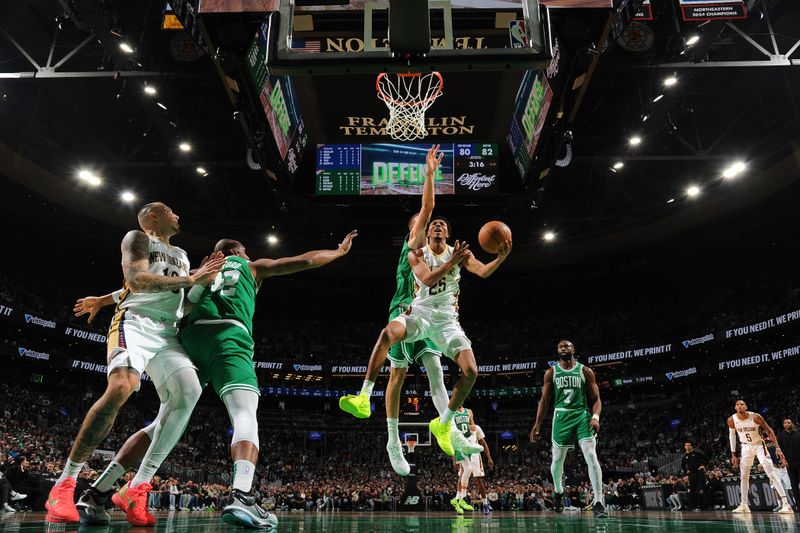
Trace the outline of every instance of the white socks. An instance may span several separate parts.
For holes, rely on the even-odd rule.
[[[360,394],[363,394],[369,397],[371,396],[375,382],[367,380],[364,380]]]
[[[400,443],[398,428],[398,424],[399,420],[394,418],[387,418],[388,438],[390,444],[395,444]]]
[[[581,441],[580,445],[588,468],[588,472],[594,494],[594,503],[599,502],[604,505],[604,500],[602,478],[602,472],[596,451],[596,441],[592,439]]]
[[[251,490],[255,469],[255,465],[249,461],[243,460],[238,460],[234,462],[234,467],[232,488],[245,492],[249,492]]]
[[[117,480],[125,473],[126,469],[120,464],[115,461],[112,461],[92,485],[97,490],[102,493],[109,491]]]
[[[81,470],[86,463],[77,463],[67,459],[65,466],[61,474],[56,483],[60,483],[68,478],[76,479]]]
[[[440,416],[440,421],[441,423],[446,425],[450,423],[453,419],[455,414],[455,412],[448,407],[445,410]]]
[[[564,463],[567,456],[568,448],[564,448],[554,445],[552,447],[552,451],[551,474],[553,479],[554,489],[556,493],[563,494],[564,491],[563,486],[563,477]]]

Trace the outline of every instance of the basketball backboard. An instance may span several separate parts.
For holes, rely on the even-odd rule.
[[[302,75],[429,71],[521,70],[545,68],[551,59],[552,43],[548,10],[540,0],[430,0],[427,4],[428,21],[422,16],[418,26],[411,24],[400,26],[408,30],[394,32],[405,39],[416,32],[425,34],[430,29],[430,48],[421,53],[406,54],[398,50],[390,35],[390,0],[363,1],[357,0],[335,5],[325,0],[291,0],[280,2],[279,12],[271,14],[268,23],[267,67],[271,75]],[[586,5],[609,4],[610,0],[582,0]]]

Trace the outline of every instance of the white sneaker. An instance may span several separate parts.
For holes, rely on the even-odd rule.
[[[467,440],[461,432],[454,428],[451,431],[451,440],[454,450],[458,451],[463,455],[469,455],[477,453],[481,453],[484,451],[482,446],[476,443],[473,443]]]
[[[750,510],[748,505],[743,505],[741,504],[730,512],[735,513],[750,513]]]
[[[395,443],[388,442],[386,447],[392,467],[397,474],[401,476],[406,476],[410,474],[410,466],[403,454],[402,445],[399,441]]]
[[[15,513],[17,511],[7,503],[6,503],[2,506],[2,510],[5,512],[11,513]]]
[[[254,529],[260,529],[264,528],[274,530],[278,524],[278,518],[273,514],[267,512],[257,505],[253,496],[249,493],[245,493],[235,488],[232,492],[233,499],[231,504],[225,507],[222,514],[222,520],[227,524]]]
[[[15,491],[10,491],[9,495],[10,497],[10,501],[16,501],[21,500],[27,497],[27,494],[19,493]]]
[[[784,503],[782,507],[777,511],[780,514],[794,514],[794,511],[791,506],[788,503]]]

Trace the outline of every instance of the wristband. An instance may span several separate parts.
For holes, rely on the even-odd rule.
[[[593,414],[591,418],[594,420],[599,421],[600,419],[600,415],[598,414]]]
[[[188,300],[194,303],[199,302],[202,297],[206,287],[202,285],[194,285],[190,290],[187,296]]]
[[[121,296],[124,291],[125,290],[121,289],[111,293],[112,298],[115,303],[119,303],[121,298]]]

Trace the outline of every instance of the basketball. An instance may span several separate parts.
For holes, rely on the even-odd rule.
[[[510,228],[504,223],[500,221],[490,221],[483,225],[479,232],[479,242],[481,247],[487,252],[491,254],[497,254],[502,243],[512,238],[512,234]]]

